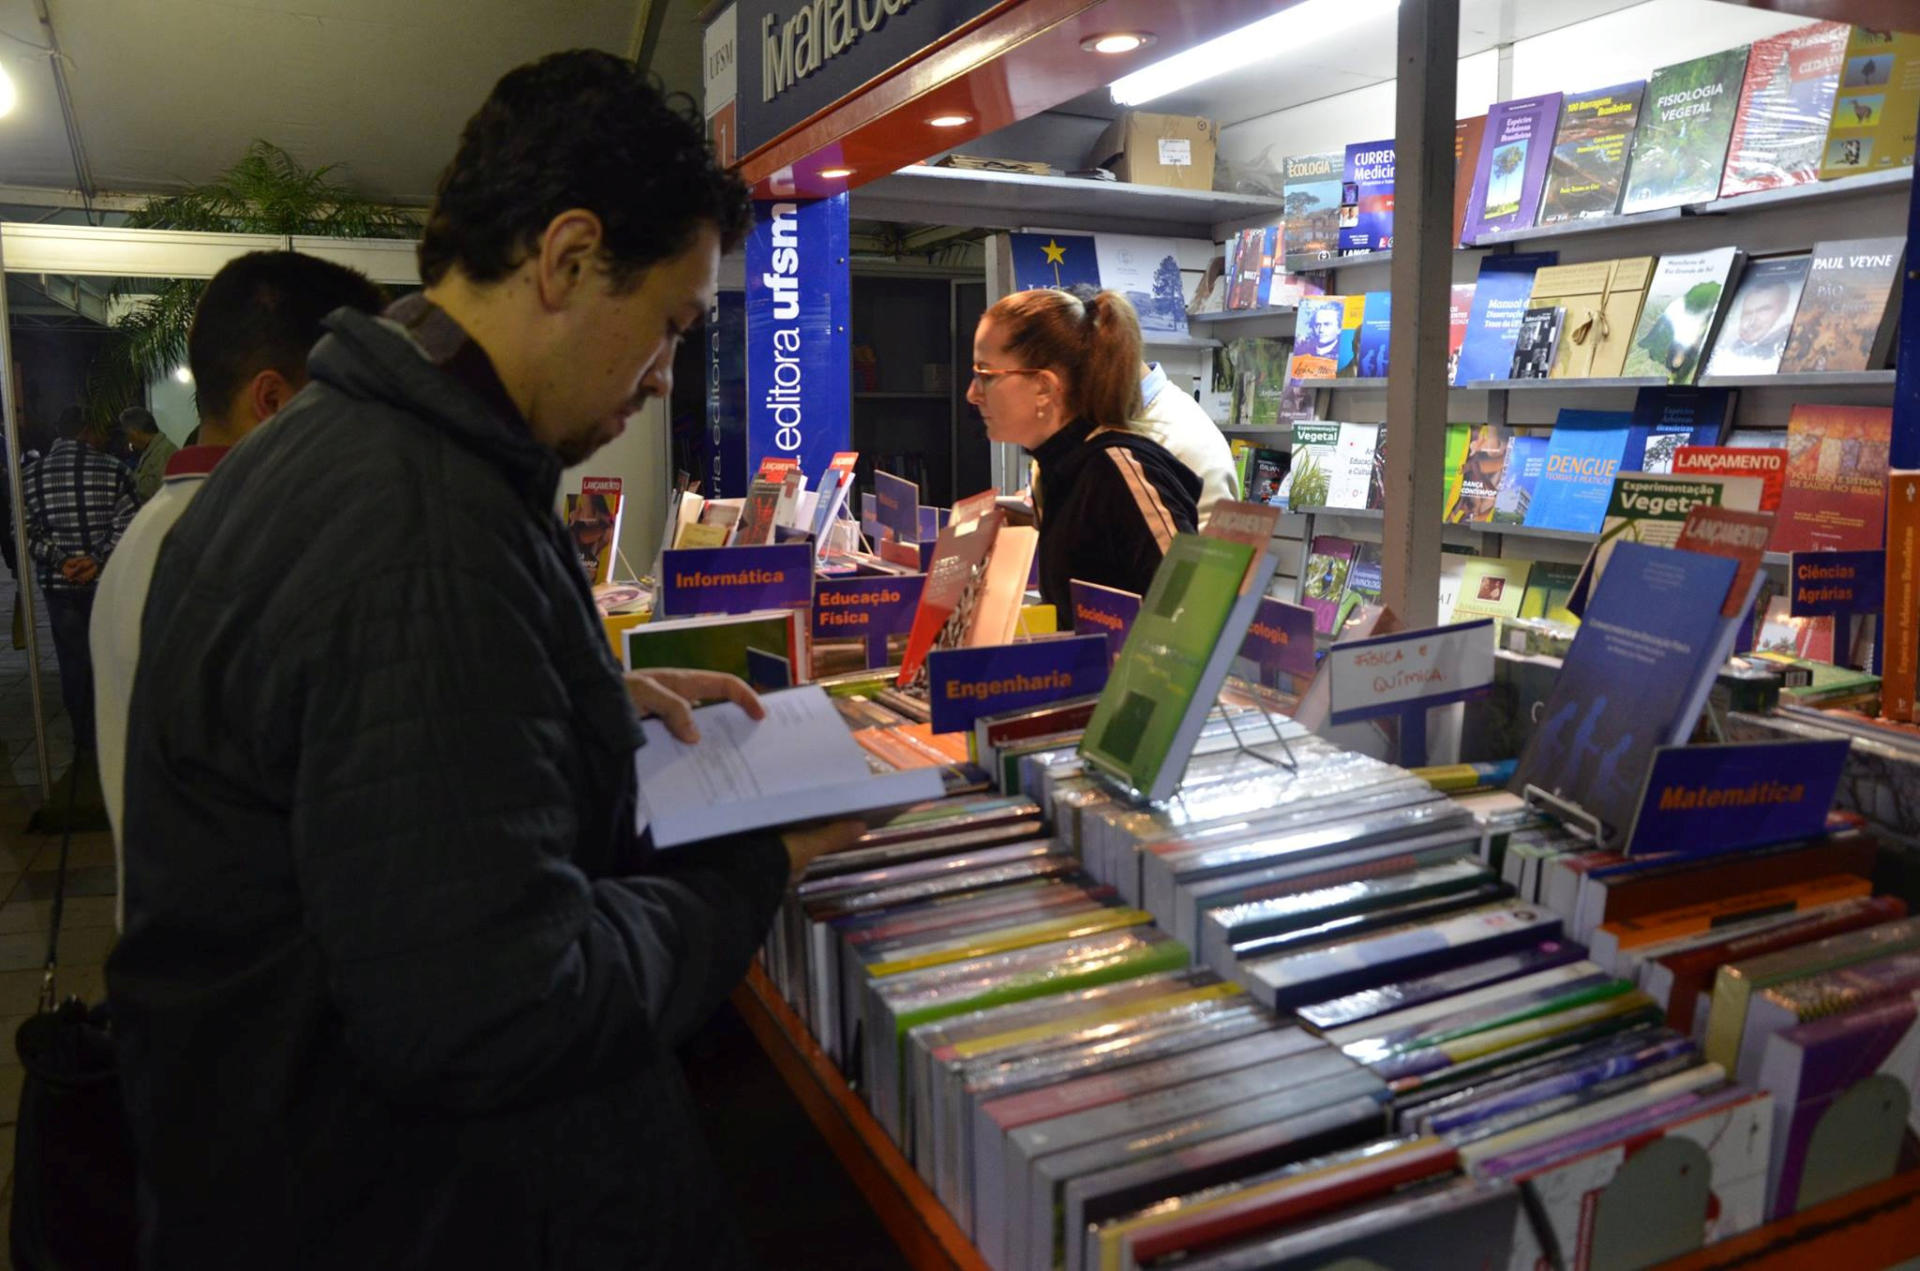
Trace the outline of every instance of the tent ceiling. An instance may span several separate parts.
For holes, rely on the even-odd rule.
[[[652,67],[672,89],[698,90],[698,0],[165,0],[45,0],[66,62],[74,116],[96,190],[149,193],[205,181],[232,164],[256,137],[281,145],[305,165],[340,164],[339,178],[368,197],[400,203],[426,203],[468,117],[503,71],[554,50],[588,46],[628,55],[648,46]],[[28,46],[46,43],[33,0],[0,0],[0,60],[19,88],[19,105],[0,122],[0,186],[75,188],[78,184],[48,56]],[[661,10],[647,43],[649,8]]]

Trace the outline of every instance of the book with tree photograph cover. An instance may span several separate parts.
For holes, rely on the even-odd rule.
[[[1801,403],[1792,406],[1788,424],[1786,477],[1772,549],[1782,553],[1823,551],[1872,550],[1882,548],[1892,426],[1892,408]]]
[[[1172,239],[1101,232],[1094,235],[1097,264],[1102,287],[1126,296],[1136,311],[1143,335],[1188,335],[1183,279]],[[1263,255],[1263,260],[1270,262],[1270,255]]]
[[[1740,248],[1724,247],[1704,252],[1664,256],[1659,260],[1621,372],[1629,378],[1662,376],[1674,384],[1692,384],[1723,308],[1728,282],[1742,255]]]
[[[1456,121],[1454,153],[1454,193],[1453,242],[1457,245],[1463,243],[1469,202],[1472,194],[1487,122],[1487,115],[1479,115]]]
[[[1854,26],[1848,42],[1819,175],[1824,180],[1866,172],[1895,170],[1913,165],[1916,151],[1916,125],[1920,118],[1920,34]]]
[[[1632,150],[1621,211],[1634,213],[1715,199],[1718,194],[1748,56],[1748,47],[1744,45],[1657,69],[1649,81],[1646,100]]]
[[[1339,252],[1342,256],[1391,250],[1393,234],[1395,144],[1392,138],[1380,141],[1352,144],[1346,147],[1338,235]]]
[[[1307,255],[1330,258],[1338,252],[1339,215],[1344,168],[1344,151],[1286,157],[1284,164],[1283,202],[1284,214],[1284,255]]]
[[[1186,762],[1272,576],[1276,558],[1245,543],[1208,535],[1182,533],[1175,537],[1154,576],[1089,723],[1079,751],[1089,764],[1152,801],[1165,800],[1178,788]]]
[[[1499,231],[1532,226],[1537,218],[1553,145],[1554,130],[1563,95],[1556,93],[1498,103],[1490,109],[1466,216],[1465,237],[1470,242]]]
[[[1722,197],[1817,180],[1851,27],[1841,22],[1815,22],[1751,44],[1742,93],[1720,189]]]
[[[1708,376],[1745,376],[1768,375],[1778,373],[1812,261],[1807,253],[1748,261],[1703,371]]]
[[[1503,425],[1484,423],[1474,427],[1460,467],[1458,481],[1451,483],[1452,497],[1445,511],[1445,521],[1450,524],[1485,523],[1492,520],[1513,438],[1510,429]]]
[[[1783,373],[1859,372],[1884,366],[1890,349],[1900,297],[1899,280],[1905,245],[1903,238],[1891,237],[1822,242],[1815,245],[1802,294],[1778,369]]]
[[[1515,379],[1546,379],[1551,371],[1560,340],[1566,309],[1557,306],[1525,309],[1508,378]]]
[[[1564,95],[1539,217],[1540,225],[1609,216],[1618,210],[1624,175],[1647,84],[1638,80],[1608,88]]]
[[[622,479],[617,477],[583,477],[579,494],[568,494],[565,499],[566,527],[578,560],[591,585],[604,585],[611,581],[618,549],[623,510]]]

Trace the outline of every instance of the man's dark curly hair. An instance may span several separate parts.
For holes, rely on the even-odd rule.
[[[689,101],[664,95],[654,80],[625,59],[593,49],[554,54],[505,74],[466,126],[455,158],[442,177],[419,249],[420,273],[427,285],[438,284],[455,264],[474,282],[498,282],[528,258],[554,216],[581,207],[597,215],[604,228],[605,263],[616,287],[629,287],[647,266],[685,251],[702,223],[716,227],[726,251],[738,243],[750,221],[744,184],[717,164]]]

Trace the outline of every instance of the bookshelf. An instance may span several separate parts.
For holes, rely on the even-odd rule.
[[[1189,325],[1233,324],[1263,320],[1293,320],[1297,314],[1297,308],[1293,306],[1272,306],[1259,308],[1198,314],[1189,314]]]
[[[1225,222],[1258,220],[1279,213],[1279,200],[1267,197],[1059,177],[916,166],[907,168],[858,187],[851,195],[851,212],[857,218],[1015,230],[1028,226],[1189,236]]]
[[[1345,378],[1300,379],[1301,386],[1317,390],[1337,391],[1367,389],[1385,389],[1389,382],[1388,377],[1343,377]]]

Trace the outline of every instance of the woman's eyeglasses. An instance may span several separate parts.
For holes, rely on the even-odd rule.
[[[983,367],[976,364],[972,368],[972,376],[985,387],[991,387],[998,379],[1008,376],[1034,374],[1040,373],[1041,368],[1025,368],[993,369]]]

